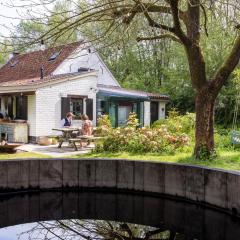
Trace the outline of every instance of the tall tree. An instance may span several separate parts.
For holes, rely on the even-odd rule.
[[[209,156],[214,150],[214,107],[217,96],[238,63],[240,58],[240,2],[237,0],[208,0],[206,1],[198,0],[107,0],[79,1],[71,0],[75,10],[64,20],[41,36],[47,40],[55,37],[67,30],[70,31],[86,24],[93,26],[99,22],[104,22],[108,23],[103,35],[97,34],[97,41],[105,38],[114,31],[119,33],[119,39],[128,34],[131,29],[140,36],[136,37],[138,41],[154,41],[168,38],[180,44],[183,48],[187,59],[192,86],[195,92],[196,125],[195,138],[195,156],[199,158],[203,150]],[[216,68],[214,72],[208,72],[208,67],[206,64],[206,58],[203,51],[205,46],[201,44],[201,36],[208,35],[207,20],[209,14],[223,22],[222,27],[224,32],[228,32],[235,37],[233,45],[229,51],[228,56],[224,58],[220,66]],[[144,24],[137,24],[139,19],[144,19]],[[56,33],[56,26],[58,30]]]

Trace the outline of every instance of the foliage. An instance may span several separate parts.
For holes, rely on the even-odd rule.
[[[77,30],[67,30],[58,35],[57,33],[59,29],[59,23],[65,22],[61,27],[67,26],[68,22],[64,20],[70,18],[70,6],[68,1],[62,0],[64,1],[59,1],[54,5],[50,15],[48,18],[44,18],[41,22],[39,18],[38,21],[23,19],[20,22],[16,27],[15,31],[11,34],[12,45],[18,48],[17,51],[34,50],[38,50],[40,47],[40,39],[44,39],[44,44],[46,47],[50,47],[54,45],[61,45],[75,41],[77,41]],[[56,32],[55,37],[51,39],[42,37],[49,31]],[[35,40],[38,40],[33,44],[28,44]]]
[[[137,118],[137,114],[133,112],[130,112],[129,115],[127,122],[127,125],[128,127],[137,128],[135,127],[139,126],[139,119]]]
[[[112,127],[110,119],[108,115],[103,115],[99,117],[97,123],[97,127],[98,125],[96,132],[97,135],[106,136],[112,131]]]
[[[184,146],[188,146],[190,142],[190,138],[184,133],[180,132],[170,133],[165,125],[161,126],[158,128],[148,128],[150,127],[139,128],[135,129],[138,122],[135,114],[130,114],[128,121],[128,125],[122,128],[110,129],[105,126],[108,124],[101,124],[100,128],[102,133],[106,138],[100,143],[96,145],[95,152],[101,152],[105,151],[112,152],[124,151],[133,152],[150,152],[169,153],[173,153],[178,150],[183,148]],[[102,117],[99,122],[103,122]],[[106,117],[103,118],[106,120]]]
[[[169,153],[173,153],[177,150],[189,145],[189,137],[185,134],[170,134],[165,127],[156,129],[146,128],[142,128],[136,129],[132,127],[125,127],[123,128],[118,128],[113,130],[106,138],[101,145],[97,145],[96,152],[106,151],[111,152],[125,151],[132,152],[150,152]]]
[[[188,113],[185,115],[179,115],[179,112],[175,110],[177,109],[172,109],[172,110],[168,112],[168,118],[155,121],[152,125],[152,128],[161,128],[162,126],[166,126],[169,132],[172,133],[184,133],[188,134],[193,132],[195,125],[195,117],[196,119],[195,113]]]

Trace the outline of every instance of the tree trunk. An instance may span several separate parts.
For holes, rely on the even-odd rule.
[[[196,96],[195,102],[196,112],[196,118],[195,139],[195,148],[194,153],[196,158],[198,159],[205,158],[209,158],[214,152],[214,106],[216,97],[210,94],[208,89],[205,90],[197,93]]]

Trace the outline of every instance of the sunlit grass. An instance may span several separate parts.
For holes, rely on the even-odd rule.
[[[20,153],[15,153],[11,154],[7,153],[0,153],[0,160],[11,159],[23,159],[40,158],[49,158],[49,156],[44,154],[40,154],[29,152],[18,152]]]
[[[120,159],[137,160],[159,162],[163,162],[183,164],[187,164],[203,166],[231,170],[240,170],[240,149],[236,150],[232,149],[227,150],[219,150],[218,153],[217,158],[210,160],[197,160],[193,157],[191,152],[185,152],[179,153],[172,155],[163,155],[155,153],[151,153],[137,154],[125,152],[117,153],[91,153],[85,154],[68,156],[71,158],[105,158]],[[0,153],[0,160],[9,159],[21,159],[42,158],[52,158],[47,155],[28,152],[20,152],[14,154]]]
[[[164,155],[148,153],[140,154],[136,154],[124,152],[120,153],[92,153],[81,155],[73,156],[80,158],[82,157],[87,158],[113,158],[135,160],[139,160],[159,162],[164,162],[184,164],[188,164],[218,168],[232,170],[240,170],[240,150],[219,150],[217,158],[210,160],[195,160],[191,153],[178,153],[174,155]]]

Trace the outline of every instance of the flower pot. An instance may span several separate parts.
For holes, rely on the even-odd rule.
[[[39,137],[38,144],[43,146],[47,146],[52,144],[52,138],[46,137]]]

